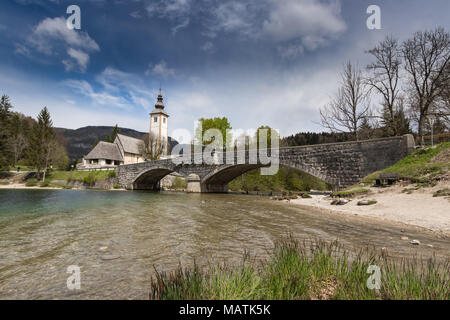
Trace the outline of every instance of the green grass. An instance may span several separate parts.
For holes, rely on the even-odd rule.
[[[434,193],[433,196],[434,197],[441,197],[450,196],[450,190],[449,188],[445,188],[440,190],[439,190]]]
[[[323,190],[329,190],[330,186],[323,181],[299,170],[292,168],[281,166],[277,174],[268,176],[260,175],[260,170],[258,169],[248,172],[233,180],[229,184],[229,191],[254,191],[269,192],[298,191]]]
[[[91,177],[87,179],[104,180],[110,177],[111,177],[111,171],[53,171],[49,174],[48,178],[51,180],[58,180],[75,181],[84,182],[84,181],[87,177]]]
[[[47,178],[45,181],[39,183],[39,186],[42,187],[48,187],[50,186],[50,182]]]
[[[346,189],[341,191],[333,192],[332,196],[345,197],[352,197],[358,195],[367,194],[370,190],[362,188],[358,189]]]
[[[180,268],[170,273],[157,272],[151,282],[150,299],[174,300],[241,299],[257,300],[264,299],[284,300],[305,299],[437,299],[446,300],[450,298],[448,269],[450,265],[448,260],[439,264],[433,259],[424,261],[418,259],[395,261],[390,259],[384,254],[379,254],[370,249],[362,250],[355,255],[347,251],[338,243],[313,242],[309,244],[289,239],[277,242],[274,251],[269,259],[258,263],[249,259],[249,255],[245,254],[240,266],[214,265],[205,271],[195,264],[190,268]],[[369,290],[366,284],[370,274],[367,273],[369,265],[378,265],[381,270],[381,288],[377,290]]]
[[[449,170],[450,168],[450,161],[446,161],[435,163],[431,163],[431,160],[440,153],[450,148],[450,142],[446,142],[440,144],[433,148],[429,147],[422,149],[415,150],[409,155],[388,168],[371,174],[364,178],[362,183],[373,184],[381,173],[396,173],[403,179],[413,181],[411,182],[427,183],[433,180],[437,176]]]
[[[37,186],[37,180],[34,178],[30,179],[28,179],[25,184],[26,187],[32,187]]]

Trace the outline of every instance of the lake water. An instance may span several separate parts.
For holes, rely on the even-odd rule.
[[[0,190],[0,299],[144,299],[148,297],[150,279],[155,270],[172,270],[180,264],[191,265],[194,259],[200,264],[211,262],[237,263],[241,260],[244,250],[248,250],[253,256],[264,257],[273,247],[274,240],[290,234],[299,239],[309,239],[338,240],[352,248],[370,245],[377,248],[386,247],[391,255],[401,257],[416,254],[425,257],[436,254],[439,259],[450,257],[450,242],[448,238],[440,238],[431,233],[416,228],[369,222],[360,218],[321,213],[261,197],[240,195],[128,192],[79,191],[69,190]],[[81,290],[71,291],[67,289],[67,268],[70,264],[81,267]],[[405,235],[421,241],[422,245],[417,247],[399,239]],[[434,248],[429,248],[426,244],[432,244]]]

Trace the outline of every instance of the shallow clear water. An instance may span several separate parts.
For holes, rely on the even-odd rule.
[[[373,246],[377,248],[386,247],[391,255],[401,257],[416,254],[426,257],[435,254],[441,259],[450,257],[450,240],[416,228],[369,222],[360,218],[321,213],[259,197],[234,195],[133,192],[115,192],[60,190],[0,190],[0,299],[147,299],[150,279],[155,268],[159,270],[172,270],[180,264],[189,266],[195,260],[202,265],[210,261],[234,263],[240,260],[245,249],[255,256],[264,257],[273,246],[273,241],[289,234],[301,239],[319,238],[326,240],[339,240],[350,247]],[[67,289],[66,282],[69,276],[66,272],[69,265],[78,265],[81,269],[81,290],[71,291]],[[421,241],[422,245],[417,248],[399,238],[405,235]]]

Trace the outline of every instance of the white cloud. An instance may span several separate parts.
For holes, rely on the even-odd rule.
[[[208,41],[201,46],[201,50],[202,50],[208,53],[212,53],[215,52],[215,48],[213,43],[209,41]]]
[[[100,47],[86,32],[69,29],[66,24],[66,20],[62,17],[46,18],[33,28],[32,32],[27,39],[28,46],[34,48],[39,52],[49,56],[54,56],[64,48],[67,55],[62,61],[67,71],[75,70],[86,71],[90,58],[88,53],[100,51]],[[29,48],[24,46],[17,46],[16,52],[23,54],[29,54]]]
[[[69,48],[67,52],[69,56],[74,60],[67,60],[63,60],[63,64],[65,65],[66,69],[66,71],[70,71],[76,68],[77,66],[83,72],[85,72],[90,59],[89,55],[86,53],[80,50],[72,49],[74,48]],[[75,61],[76,65],[72,62]]]
[[[130,13],[130,16],[136,19],[141,19],[142,17],[141,13],[138,11],[134,11]]]
[[[165,78],[176,75],[176,73],[174,69],[168,67],[166,62],[163,60],[157,64],[155,65],[149,64],[149,68],[146,72],[146,76],[152,74],[161,76]]]
[[[120,96],[116,96],[109,93],[105,91],[96,92],[88,82],[84,80],[67,80],[63,83],[68,87],[74,89],[78,93],[91,99],[95,103],[102,106],[112,107],[116,107],[122,109],[129,109],[131,107],[126,99]]]
[[[301,39],[302,43],[307,49],[312,50],[324,45],[328,40],[333,39],[346,30],[346,25],[340,15],[340,7],[338,1],[325,2],[317,0],[286,0],[284,1],[270,0],[271,9],[267,19],[263,22],[263,32],[277,42],[282,42]]]
[[[53,41],[61,41],[67,45],[70,46],[89,51],[99,51],[100,49],[98,45],[86,32],[69,29],[66,24],[66,20],[62,17],[58,17],[56,18],[47,18],[42,21],[36,26],[35,26],[31,35],[30,34],[29,42],[33,44],[39,51],[49,55],[52,53]]]
[[[220,29],[226,31],[239,31],[245,33],[252,27],[251,22],[250,15],[250,11],[248,11],[248,7],[245,3],[234,1],[232,2],[226,2],[219,5],[213,12],[215,20],[215,28]]]
[[[162,0],[150,2],[146,7],[146,11],[150,17],[166,18],[176,24],[170,29],[174,35],[180,30],[187,27],[189,25],[190,21],[189,15],[191,14],[191,0]]]
[[[280,56],[289,60],[295,58],[300,55],[304,53],[304,49],[303,45],[297,43],[293,43],[285,46],[278,46],[277,49]]]

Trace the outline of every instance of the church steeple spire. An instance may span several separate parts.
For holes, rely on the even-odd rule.
[[[160,87],[159,92],[156,104],[155,103],[155,108],[160,109],[164,109],[165,105],[164,107],[162,92],[161,93],[161,89]]]

